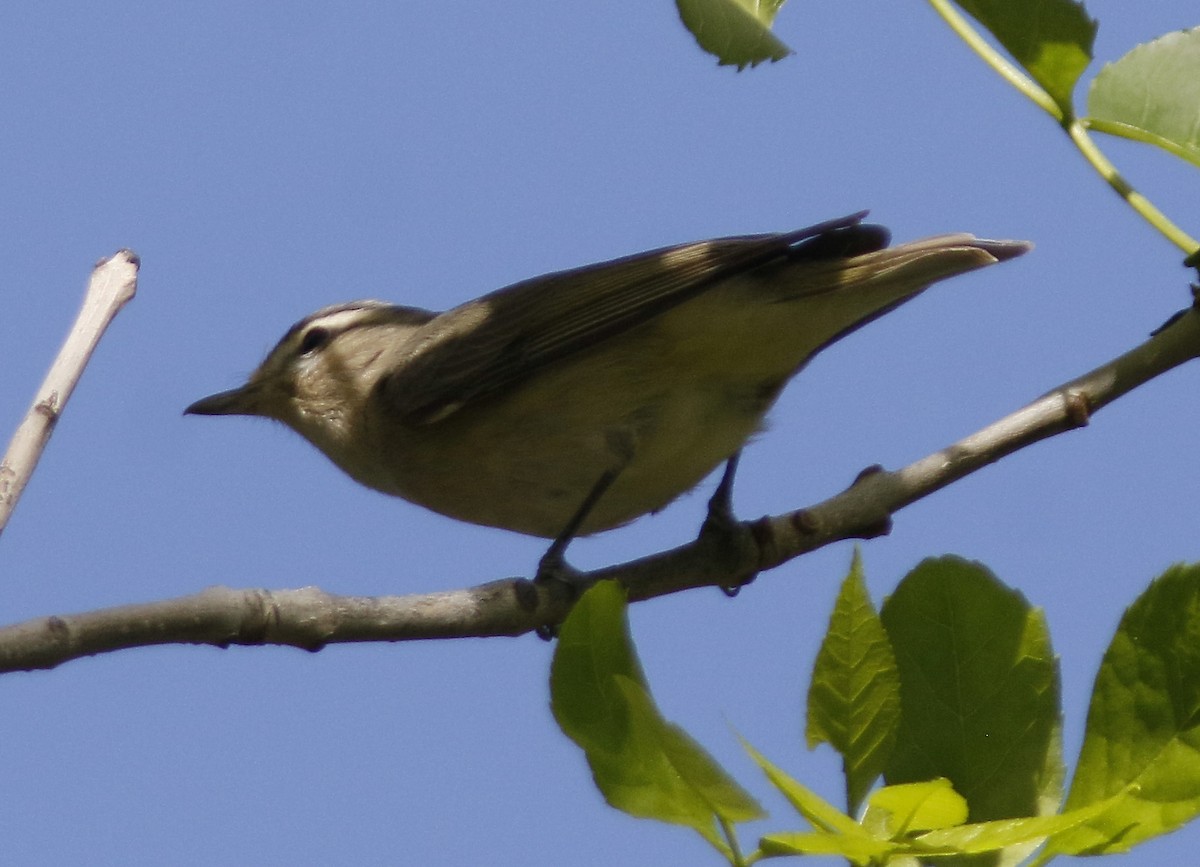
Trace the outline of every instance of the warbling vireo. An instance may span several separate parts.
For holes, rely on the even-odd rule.
[[[259,415],[281,421],[302,435],[357,481],[457,519],[555,539],[541,570],[561,564],[562,551],[573,536],[607,530],[661,509],[723,463],[735,458],[790,379],[821,349],[914,296],[934,282],[1017,256],[1030,248],[1026,242],[981,240],[967,234],[945,235],[889,248],[886,229],[861,222],[865,212],[792,232],[719,239],[675,246],[519,282],[441,313],[375,301],[359,301],[323,308],[292,326],[243,386],[196,401],[186,413]]]

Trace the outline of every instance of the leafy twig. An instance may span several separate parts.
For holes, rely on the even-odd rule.
[[[951,0],[929,0],[931,5],[953,31],[989,66],[1023,95],[1052,117],[1064,131],[1090,165],[1130,207],[1175,245],[1188,254],[1195,253],[1200,243],[1181,229],[1126,180],[1088,134],[1089,127],[1111,131],[1103,122],[1095,122],[1079,117],[1067,93],[1056,99],[1032,78],[1010,61],[979,32],[954,6]],[[1191,157],[1181,153],[1187,160]]]

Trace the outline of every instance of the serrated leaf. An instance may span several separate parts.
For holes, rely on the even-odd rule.
[[[651,698],[629,634],[624,590],[614,582],[601,582],[583,595],[562,626],[551,670],[551,705],[561,729],[584,750],[598,788],[610,805],[632,815],[692,827],[720,849],[726,848],[714,826],[718,817],[731,823],[762,817],[759,805],[683,730],[664,719]]]
[[[892,784],[946,777],[969,802],[972,822],[1042,815],[1054,811],[1061,795],[1062,773],[1058,669],[1043,616],[1018,593],[1005,587],[980,564],[949,557],[923,562],[906,577],[882,608],[882,621],[890,637],[900,672],[902,713],[898,741],[884,778]]]
[[[938,859],[938,863],[946,863],[946,858],[979,856],[1013,848],[1030,849],[1051,834],[1074,827],[1098,815],[1111,805],[1102,803],[1060,815],[1012,819],[947,827],[889,842],[879,838],[869,841],[861,838],[821,832],[772,834],[762,839],[760,847],[767,855],[841,855],[858,864],[879,864],[886,856],[888,864],[898,864],[901,858],[916,859]]]
[[[977,855],[1013,847],[1027,848],[1038,844],[1048,836],[1077,826],[1101,814],[1110,805],[1102,803],[1093,806],[1056,815],[998,820],[933,830],[915,837],[914,844],[940,851],[952,850],[961,855]]]
[[[815,829],[813,833],[781,833],[769,835],[760,840],[760,849],[767,855],[821,854],[840,855],[855,864],[864,865],[882,863],[896,851],[896,845],[885,838],[873,835],[847,815],[774,765],[744,740],[743,747],[789,802]]]
[[[1152,143],[1200,166],[1200,28],[1168,34],[1151,42],[1136,47],[1117,61],[1106,65],[1091,83],[1088,100],[1089,124],[1102,131]]]
[[[770,27],[784,0],[676,0],[681,20],[703,49],[717,57],[720,65],[736,65],[739,71],[748,65],[755,66],[766,60],[779,61],[793,52],[771,32]]]
[[[1083,4],[1069,0],[954,0],[957,4],[989,30],[1018,63],[1040,84],[1066,114],[1072,114],[1072,94],[1077,81],[1092,59],[1097,23],[1087,15]]]
[[[806,739],[810,749],[825,741],[842,755],[846,781],[848,812],[856,814],[865,794],[883,771],[895,743],[900,714],[899,677],[892,648],[864,584],[860,556],[856,550],[849,574],[843,583],[813,669],[808,696]]]
[[[594,748],[616,751],[629,736],[629,715],[627,704],[614,679],[618,674],[645,685],[645,678],[634,651],[625,616],[625,598],[623,589],[614,582],[600,582],[588,591],[575,607],[561,629],[551,667],[551,692],[553,713],[564,733],[586,750]]]
[[[743,740],[743,747],[764,772],[772,784],[776,786],[794,808],[818,831],[843,835],[869,837],[868,833],[853,819],[777,767],[747,742]]]
[[[1046,852],[1094,854],[1123,851],[1144,840],[1171,831],[1200,813],[1200,565],[1175,566],[1154,581],[1125,613],[1097,673],[1078,765],[1066,806],[1081,807],[1116,795],[1116,804],[1085,825],[1050,839]]]
[[[966,800],[954,790],[949,780],[940,778],[932,781],[885,786],[873,793],[868,802],[868,814],[881,813],[886,817],[879,825],[890,838],[907,834],[962,825],[968,819],[968,806]],[[864,817],[864,824],[868,824],[870,820]]]
[[[891,857],[901,848],[887,841],[870,838],[860,838],[816,832],[793,832],[768,835],[760,839],[759,848],[766,856],[821,855],[839,856],[857,865],[892,864]]]
[[[617,683],[629,704],[635,736],[642,742],[633,749],[641,759],[640,766],[655,770],[646,776],[654,780],[654,789],[672,789],[675,801],[697,799],[704,805],[706,817],[710,823],[714,815],[730,822],[740,822],[761,818],[765,815],[758,803],[735,782],[697,742],[680,727],[664,719],[644,687],[627,677],[617,676]]]

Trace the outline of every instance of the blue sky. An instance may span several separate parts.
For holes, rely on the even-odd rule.
[[[667,0],[601,3],[446,3],[16,4],[0,29],[0,248],[4,264],[0,431],[13,430],[76,312],[91,262],[127,245],[143,256],[140,289],[96,354],[0,546],[2,622],[187,594],[212,584],[383,594],[452,588],[531,571],[543,542],[454,522],[355,486],[294,434],[257,420],[182,418],[188,402],[240,382],[292,321],[327,303],[369,296],[440,309],[527,276],[677,242],[719,235],[789,229],[867,207],[900,241],[951,230],[1035,240],[1034,254],[942,286],[823,354],[789,390],[743,461],[734,503],[744,518],[796,507],[838,492],[866,464],[902,465],[962,436],[1133,345],[1187,301],[1179,254],[1142,224],[1095,178],[1051,123],[983,67],[922,3],[788,4],[776,25],[795,57],[738,75],[698,51]],[[0,687],[0,860],[13,864],[716,864],[697,837],[609,811],[592,788],[582,756],[554,728],[547,705],[548,644],[529,638],[325,649],[157,647],[73,662],[54,671],[5,676]],[[1123,607],[1170,562],[1200,559],[1194,496],[1197,369],[1183,368],[1118,402],[1086,428],[1024,451],[899,514],[892,535],[863,545],[865,567],[877,599],[924,556],[951,552],[982,561],[1045,610],[1063,666],[1067,757],[1078,749],[1093,672]],[[732,729],[832,799],[841,793],[835,756],[803,749],[801,712],[809,667],[852,548],[842,543],[765,575],[733,602],[714,591],[680,595],[636,607],[633,630],[659,702],[765,801],[776,829],[794,822],[741,751]],[[712,481],[662,514],[572,547],[572,560],[585,568],[629,559],[692,537]],[[1110,62],[1137,43],[1198,22],[1183,0],[1090,3],[1101,23],[1096,56]],[[1185,222],[1200,192],[1196,174],[1163,155],[1113,144],[1112,157],[1168,213]],[[1111,863],[1167,863],[1195,852],[1193,828]]]

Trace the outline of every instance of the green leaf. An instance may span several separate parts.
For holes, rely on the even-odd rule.
[[[1111,807],[1111,802],[1103,802],[1060,815],[1008,819],[962,825],[968,814],[967,804],[946,779],[884,787],[871,795],[863,824],[859,824],[775,766],[743,740],[744,746],[771,781],[815,829],[811,832],[787,832],[768,835],[760,840],[760,850],[767,856],[800,855],[839,855],[858,865],[898,864],[900,858],[919,859],[980,856],[1005,851],[1005,863],[1013,863],[1050,835],[1089,821]]]
[[[766,816],[757,802],[736,783],[694,739],[678,726],[664,719],[644,686],[627,677],[617,676],[616,681],[629,705],[633,722],[631,727],[634,737],[622,758],[637,757],[622,771],[621,781],[626,782],[631,778],[648,780],[652,785],[639,787],[645,790],[633,796],[659,798],[663,792],[670,792],[673,797],[660,799],[665,803],[684,803],[689,812],[705,813],[710,824],[714,815],[730,822],[748,821]],[[704,811],[695,811],[693,803],[697,800],[704,805]],[[642,814],[657,819],[651,810]],[[630,768],[636,769],[637,773],[630,773]],[[681,818],[680,823],[691,824]]]
[[[886,786],[873,793],[868,802],[868,814],[884,814],[884,819],[879,824],[889,837],[899,837],[907,834],[962,825],[968,819],[968,806],[966,800],[954,790],[949,780],[940,778],[932,781]],[[870,824],[875,819],[864,817],[864,824]]]
[[[879,840],[869,837],[861,838],[817,832],[802,833],[793,832],[768,835],[760,839],[759,848],[767,856],[814,855],[829,855],[842,857],[854,864],[862,866],[893,862],[889,859],[902,848],[885,840]]]
[[[1054,837],[1048,843],[1047,852],[1095,854],[1124,851],[1141,841],[1173,830],[1200,813],[1200,565],[1173,567],[1153,582],[1125,614],[1103,659],[1095,682],[1081,755],[1066,805],[1078,808],[1116,795],[1116,803],[1087,825]]]
[[[846,781],[848,812],[856,813],[869,788],[881,774],[894,746],[900,715],[900,684],[895,658],[888,638],[864,585],[860,557],[856,549],[850,571],[842,586],[815,664],[808,694],[807,742],[810,749],[825,741],[842,754]]]
[[[614,678],[619,675],[645,685],[645,677],[636,657],[625,616],[624,590],[613,582],[600,582],[588,591],[575,607],[561,628],[551,668],[552,710],[561,729],[585,750],[602,749],[614,752],[630,737],[628,706]]]
[[[1011,819],[946,827],[913,836],[898,836],[890,841],[881,837],[871,839],[825,832],[776,834],[763,838],[760,847],[767,855],[820,854],[841,855],[858,864],[897,863],[899,858],[925,859],[938,858],[941,864],[949,857],[977,856],[1015,848],[1029,850],[1051,834],[1074,827],[1095,817],[1110,806],[1107,801],[1093,806],[1059,815]],[[937,797],[951,791],[945,784],[936,782],[927,784],[911,784],[914,792],[924,787],[928,793]],[[965,816],[965,801],[958,804],[943,815],[948,820],[953,812]],[[872,796],[872,803],[881,792],[910,787],[888,787]],[[908,800],[907,794],[898,793],[897,800]]]
[[[828,854],[839,855],[856,864],[865,865],[882,862],[896,851],[896,846],[885,838],[874,836],[847,815],[774,765],[743,739],[743,746],[772,782],[784,795],[789,802],[815,829],[815,833],[783,833],[770,835],[760,840],[760,849],[767,855]]]
[[[1017,592],[1005,587],[981,565],[948,557],[923,562],[906,577],[882,608],[882,620],[892,643],[900,672],[902,716],[897,744],[884,778],[890,783],[918,782],[945,776],[969,803],[972,822],[1042,815],[1054,811],[1061,796],[1062,773],[1058,671],[1044,618]]]
[[[1103,802],[1092,806],[1058,815],[997,820],[932,830],[915,838],[914,845],[937,851],[951,850],[962,855],[977,855],[1013,847],[1032,848],[1049,836],[1077,826],[1094,818],[1108,808],[1109,804]]]
[[[777,767],[743,739],[743,746],[767,776],[771,783],[776,786],[794,808],[816,829],[823,832],[854,836],[868,837],[867,832],[853,819]]]
[[[770,27],[784,0],[675,0],[681,19],[703,50],[716,56],[720,65],[736,65],[739,71],[748,65],[755,66],[766,60],[779,61],[793,52],[772,34]]]
[[[1138,46],[1114,63],[1107,64],[1092,82],[1088,99],[1088,125],[1098,130],[1154,144],[1200,166],[1200,28],[1167,34],[1149,43]]]
[[[715,828],[716,818],[733,823],[762,817],[759,805],[684,731],[663,718],[651,698],[629,635],[624,590],[614,582],[601,582],[583,595],[562,626],[551,670],[551,700],[553,712],[563,731],[584,750],[597,786],[610,805],[632,815],[692,827],[724,852],[724,845]]]
[[[990,31],[1001,44],[1047,92],[1067,116],[1073,115],[1072,94],[1077,81],[1090,62],[1097,25],[1087,14],[1083,4],[1069,0],[954,0],[957,4]]]

